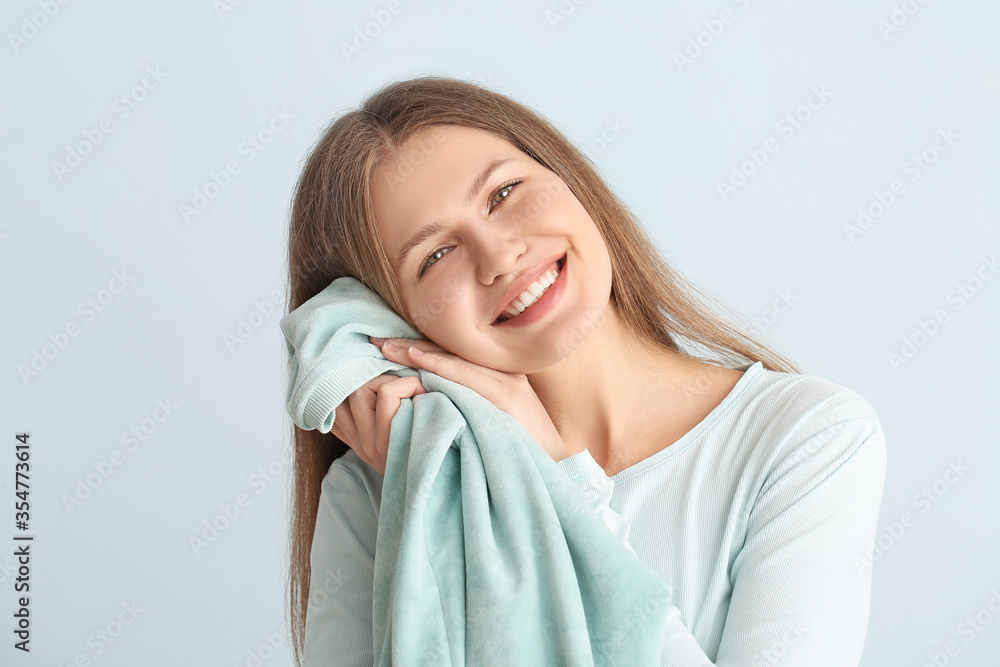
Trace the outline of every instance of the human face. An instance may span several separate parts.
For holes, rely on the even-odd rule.
[[[395,159],[378,166],[371,185],[377,226],[414,324],[427,339],[473,363],[512,373],[532,373],[554,364],[575,348],[566,342],[591,333],[609,301],[611,289],[611,263],[604,240],[589,214],[560,178],[506,140],[483,130],[448,124],[425,128],[412,135]],[[516,317],[497,324],[498,314],[555,261],[561,273],[540,299]],[[404,246],[410,245],[414,236],[434,223],[438,227],[401,256]]]

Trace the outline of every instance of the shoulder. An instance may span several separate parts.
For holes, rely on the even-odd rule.
[[[780,372],[760,368],[758,381],[752,393],[752,399],[759,409],[768,409],[777,417],[794,420],[804,418],[828,423],[853,419],[859,419],[877,422],[878,418],[870,402],[855,390],[818,376]]]
[[[333,461],[323,479],[321,491],[322,496],[333,502],[357,504],[362,503],[369,504],[376,517],[379,512],[383,477],[357,455],[354,450],[350,449],[346,453]]]
[[[810,471],[813,476],[824,479],[861,451],[872,466],[884,470],[886,457],[884,432],[872,404],[855,390],[818,376],[778,372],[760,368],[757,380],[746,398],[746,417],[756,424],[754,431],[754,458],[761,471],[772,480],[794,469],[800,474]]]
[[[755,381],[745,398],[745,409],[766,424],[772,436],[808,438],[834,426],[844,426],[849,422],[858,422],[858,426],[866,427],[872,430],[880,430],[880,423],[875,410],[869,401],[855,390],[818,376],[773,371],[759,367]]]

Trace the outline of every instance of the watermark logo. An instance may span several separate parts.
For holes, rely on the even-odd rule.
[[[870,544],[865,555],[856,557],[854,563],[858,572],[863,574],[890,551],[917,523],[917,516],[906,510],[900,515],[898,520],[883,524],[883,529]],[[912,496],[911,503],[922,514],[926,514],[972,469],[959,459],[955,461],[948,461],[948,469],[936,480]]]
[[[217,171],[209,171],[208,178],[203,185],[194,189],[190,202],[184,202],[178,205],[178,212],[185,223],[190,224],[191,219],[201,214],[233,181],[234,177],[242,173],[242,167],[237,157],[226,162],[223,168]],[[273,114],[264,127],[255,133],[247,136],[237,147],[236,151],[239,156],[244,156],[244,163],[250,163],[274,141],[277,135],[286,129],[295,116],[287,111],[286,106],[279,109],[272,109]]]
[[[39,34],[40,30],[47,26],[52,18],[59,14],[61,7],[67,5],[70,0],[38,0],[37,4],[41,10],[31,15],[22,17],[20,31],[8,33],[8,40],[15,55],[32,39]]]
[[[545,18],[551,30],[555,31],[557,27],[575,13],[578,7],[584,4],[587,0],[561,0],[555,10],[546,10],[545,14]]]
[[[390,0],[384,9],[373,10],[371,14],[372,20],[368,21],[362,26],[356,26],[352,43],[340,42],[340,50],[348,64],[372,43],[402,10],[400,0]]]
[[[737,16],[731,9],[723,9],[719,13],[717,18],[712,18],[701,21],[704,29],[689,37],[682,50],[675,50],[672,55],[674,63],[679,73],[683,73],[685,67],[692,65],[699,58],[722,36],[728,26],[735,22]],[[732,0],[742,10],[749,8],[752,0]]]
[[[61,499],[67,512],[71,514],[92,496],[94,492],[110,479],[115,472],[125,461],[125,454],[114,448],[105,459],[92,463],[93,471],[82,477],[77,477],[73,493],[63,493]],[[166,399],[156,399],[157,406],[150,415],[121,434],[120,439],[121,444],[126,446],[129,453],[136,452],[180,406],[167,397]]]
[[[279,650],[286,645],[284,631],[284,627],[279,631],[271,632],[263,635],[263,640],[256,647],[247,649],[246,658],[244,663],[245,667],[261,667],[267,661],[276,655]]]
[[[752,317],[756,327],[762,332],[765,332],[776,323],[780,315],[787,312],[792,304],[799,299],[799,296],[792,294],[790,287],[785,289],[776,291],[777,296],[773,301],[770,307],[763,310],[758,317]]]
[[[202,552],[218,540],[221,535],[236,522],[253,503],[253,497],[247,492],[239,492],[232,501],[223,502],[218,504],[219,512],[209,519],[203,520],[200,533],[188,535],[188,544],[195,556],[200,556]],[[268,463],[266,467],[261,467],[248,476],[247,485],[254,491],[254,495],[258,496],[264,493],[266,489],[280,479],[286,468],[286,462],[280,458],[275,458]]]
[[[771,155],[777,153],[781,145],[776,137],[768,137],[761,146],[747,151],[748,159],[744,160],[738,165],[733,166],[727,181],[717,181],[716,187],[722,201],[726,202],[730,196],[746,185],[751,177],[755,175],[768,161]],[[787,141],[813,117],[814,113],[824,107],[833,95],[823,84],[810,87],[810,94],[802,104],[782,116],[774,125],[776,131]]]
[[[433,152],[444,140],[448,136],[442,125],[438,124],[421,133],[416,137],[407,142],[405,158],[395,162],[391,171],[386,174],[386,179],[390,187],[390,192],[395,192],[396,188],[425,164]]]
[[[238,318],[234,334],[227,332],[223,335],[224,342],[230,353],[235,352],[236,348],[248,340],[255,331],[259,329],[276,310],[281,301],[282,295],[280,290],[276,289],[271,292],[269,300],[259,301],[254,302],[254,309],[245,317]]]
[[[18,373],[24,385],[28,384],[29,380],[36,378],[67,348],[71,340],[80,334],[82,330],[76,320],[71,319],[65,323],[60,330],[48,334],[49,342],[42,345],[41,349],[36,348],[32,350],[29,366],[22,364],[17,367]],[[76,311],[86,325],[95,320],[98,314],[105,310],[134,278],[123,268],[120,272],[116,270],[112,272],[112,278],[108,283],[106,288],[102,289],[94,296],[89,297],[78,304]]]
[[[52,161],[52,169],[59,182],[81,165],[86,157],[91,155],[116,128],[115,120],[109,117],[105,117],[97,123],[97,128],[87,128],[82,131],[83,139],[72,145],[67,145],[63,161]],[[119,122],[126,120],[147,98],[150,92],[158,88],[169,75],[157,66],[148,66],[144,69],[146,73],[140,83],[114,99],[110,106],[111,112],[117,116]]]
[[[887,19],[880,19],[877,23],[877,27],[886,42],[892,33],[897,32],[908,23],[911,18],[916,15],[919,11],[929,0],[904,0],[901,4],[893,4],[892,11]]]
[[[930,318],[918,320],[918,328],[912,334],[903,336],[898,350],[887,353],[887,361],[894,372],[902,366],[907,364],[939,334],[943,326],[951,321],[951,316],[947,309],[938,307]],[[983,257],[979,266],[971,276],[955,285],[946,295],[946,302],[954,305],[953,311],[957,312],[971,302],[984,287],[1000,270],[996,255],[989,257]]]
[[[212,6],[220,22],[224,20],[227,14],[234,12],[236,8],[237,8],[243,4],[243,0],[215,0]]]
[[[907,187],[902,179],[897,178],[892,181],[886,189],[875,191],[871,200],[862,207],[858,207],[855,222],[845,224],[843,229],[848,241],[853,245],[858,237],[863,235],[894,206],[901,196],[907,192]],[[946,128],[937,128],[937,135],[931,144],[918,154],[914,154],[902,164],[901,170],[911,183],[918,181],[929,168],[937,162],[941,155],[949,150],[961,136],[955,133],[950,125]]]
[[[593,160],[606,151],[609,144],[613,143],[623,132],[629,126],[624,123],[616,116],[614,119],[607,119],[604,127],[599,136],[591,140],[587,145],[583,151]]]

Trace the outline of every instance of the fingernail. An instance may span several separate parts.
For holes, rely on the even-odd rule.
[[[381,345],[385,340],[385,338],[374,337],[370,336],[370,341],[376,345]]]
[[[386,341],[385,341],[383,346],[383,350],[394,351],[398,350],[399,348],[398,346],[390,342]]]
[[[412,347],[408,348],[409,353],[414,356],[421,356],[425,353],[423,351],[415,347]]]

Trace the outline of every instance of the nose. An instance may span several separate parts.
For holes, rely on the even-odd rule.
[[[499,233],[491,229],[487,228],[475,235],[474,245],[477,251],[476,269],[478,281],[487,286],[492,285],[498,276],[502,276],[514,270],[518,259],[524,252],[526,248],[525,244],[517,237],[509,233]]]

